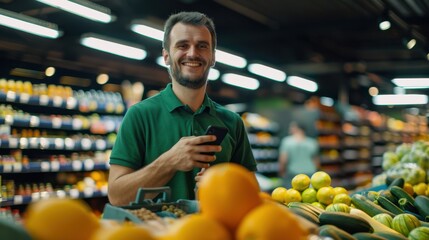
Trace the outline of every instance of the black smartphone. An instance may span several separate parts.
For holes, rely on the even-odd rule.
[[[216,140],[211,142],[206,142],[201,145],[220,145],[223,140],[228,132],[228,129],[224,127],[211,125],[206,129],[205,135],[214,135],[216,136]],[[203,154],[214,155],[215,153],[213,152],[207,152]]]

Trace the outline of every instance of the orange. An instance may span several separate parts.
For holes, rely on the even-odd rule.
[[[317,202],[317,191],[313,188],[307,188],[307,189],[303,191],[301,195],[302,197],[302,202],[306,203],[310,203]]]
[[[294,189],[288,189],[286,192],[285,198],[284,200],[284,204],[289,204],[291,202],[301,202],[302,198],[300,192]]]
[[[291,180],[291,184],[293,188],[294,189],[301,192],[308,188],[310,184],[310,177],[305,174],[298,174]]]
[[[327,187],[330,186],[331,182],[331,177],[326,172],[322,171],[318,171],[311,176],[310,180],[311,186],[317,190],[323,187]]]
[[[290,212],[284,205],[269,203],[264,203],[254,209],[247,215],[245,217],[239,226],[236,233],[236,239],[239,240],[259,239],[263,240],[267,239],[272,240],[280,240],[287,239],[302,240],[307,239],[308,233],[302,226],[297,217]]]
[[[318,201],[323,204],[326,205],[328,205],[332,203],[335,195],[335,192],[332,187],[321,187],[317,192],[316,196]]]
[[[406,192],[412,196],[414,195],[414,192],[413,185],[409,184],[411,183],[406,182],[403,187],[403,188]]]
[[[234,163],[220,163],[207,169],[200,181],[198,193],[201,213],[214,219],[222,223],[232,232],[234,232],[245,215],[263,202],[259,195],[260,190],[255,175],[242,166]]]
[[[173,223],[168,230],[165,236],[160,239],[171,240],[202,240],[200,239],[209,240],[231,240],[233,239],[231,234],[226,227],[214,219],[202,214],[191,214],[181,218]]]
[[[351,198],[348,194],[342,193],[335,195],[333,199],[333,203],[343,203],[349,206],[351,206]]]
[[[60,239],[65,240],[88,240],[91,236],[100,226],[99,221],[91,211],[89,207],[84,201],[69,199],[49,198],[30,204],[24,216],[24,225],[30,234],[34,239],[47,240],[56,240]]]
[[[271,194],[272,199],[276,200],[275,201],[283,203],[285,201],[285,197],[287,192],[287,189],[283,187],[278,187],[274,189]]]
[[[344,187],[334,187],[335,195],[339,195],[337,194],[343,193],[348,194],[347,188],[346,190]]]
[[[123,224],[123,225],[107,228],[108,227],[98,229],[93,235],[92,234],[91,240],[115,240],[119,239],[136,240],[155,240],[155,238],[147,229],[140,226],[135,225],[131,224]]]

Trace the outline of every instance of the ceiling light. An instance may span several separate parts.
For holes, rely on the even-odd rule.
[[[244,88],[252,90],[255,90],[259,88],[259,82],[257,79],[244,76],[236,74],[228,73],[222,75],[222,81],[228,84]]]
[[[131,26],[131,30],[139,34],[152,38],[156,40],[163,41],[164,33],[163,31],[149,26],[145,24],[144,23],[142,20],[136,20],[132,22]]]
[[[405,46],[409,49],[410,49],[414,48],[417,42],[415,38],[410,37],[406,37],[405,39],[404,37],[404,41],[403,39]]]
[[[133,59],[140,60],[144,59],[147,55],[146,51],[142,49],[142,46],[136,44],[124,42],[125,41],[115,39],[108,37],[103,36],[96,34],[91,33],[89,34],[83,34],[80,41],[82,45],[95,49],[106,52],[125,57]]]
[[[373,97],[372,100],[375,105],[404,105],[423,104],[427,104],[428,102],[428,97],[427,95],[419,94],[388,94],[384,95],[378,95]]]
[[[0,25],[1,25],[18,30],[37,35],[42,37],[51,38],[57,38],[61,36],[62,32],[58,30],[58,26],[56,24],[48,22],[38,19],[25,15],[2,9],[0,9]]]
[[[400,87],[402,87],[406,89],[414,89],[425,88],[429,88],[429,78],[395,78],[391,80],[394,84]]]
[[[50,77],[54,75],[56,70],[54,67],[48,67],[47,69],[46,67],[45,74],[46,76]]]
[[[318,87],[317,83],[316,83],[313,81],[303,78],[296,76],[289,76],[287,79],[287,83],[292,86],[302,89],[306,91],[313,92],[317,91]]]
[[[96,81],[99,85],[103,85],[107,83],[109,79],[109,75],[102,73],[104,74],[99,74],[96,79]]]
[[[283,82],[286,80],[286,73],[280,70],[267,66],[260,64],[252,63],[254,64],[249,64],[248,69],[250,72],[264,77],[269,78],[276,81]]]
[[[379,94],[379,91],[377,87],[370,87],[368,90],[368,92],[370,96],[374,96]]]
[[[320,102],[322,105],[332,107],[334,104],[334,100],[332,98],[328,97],[320,97]]]
[[[100,21],[98,22],[108,23],[114,20],[115,16],[111,15],[110,9],[92,2],[84,0],[36,0],[46,4],[63,10],[83,17],[95,21]]]
[[[211,80],[217,80],[219,78],[220,74],[220,73],[217,69],[211,68],[209,72],[208,79]]]
[[[382,20],[379,24],[379,29],[383,31],[390,29],[391,25],[390,21],[388,20]]]
[[[216,56],[215,54],[216,62],[218,62],[238,68],[244,68],[247,64],[247,60],[239,56],[231,54],[221,50],[216,50]]]

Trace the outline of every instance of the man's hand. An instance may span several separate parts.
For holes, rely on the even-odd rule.
[[[169,160],[175,169],[179,171],[189,171],[195,168],[208,168],[211,162],[215,161],[216,157],[213,155],[202,154],[208,152],[221,152],[221,146],[215,145],[201,145],[202,143],[214,141],[217,138],[213,135],[205,135],[203,136],[194,136],[184,137],[179,140],[170,150],[165,153]]]

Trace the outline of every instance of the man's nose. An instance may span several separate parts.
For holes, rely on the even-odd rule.
[[[187,53],[188,56],[196,56],[198,53],[197,47],[195,46],[190,46]]]

